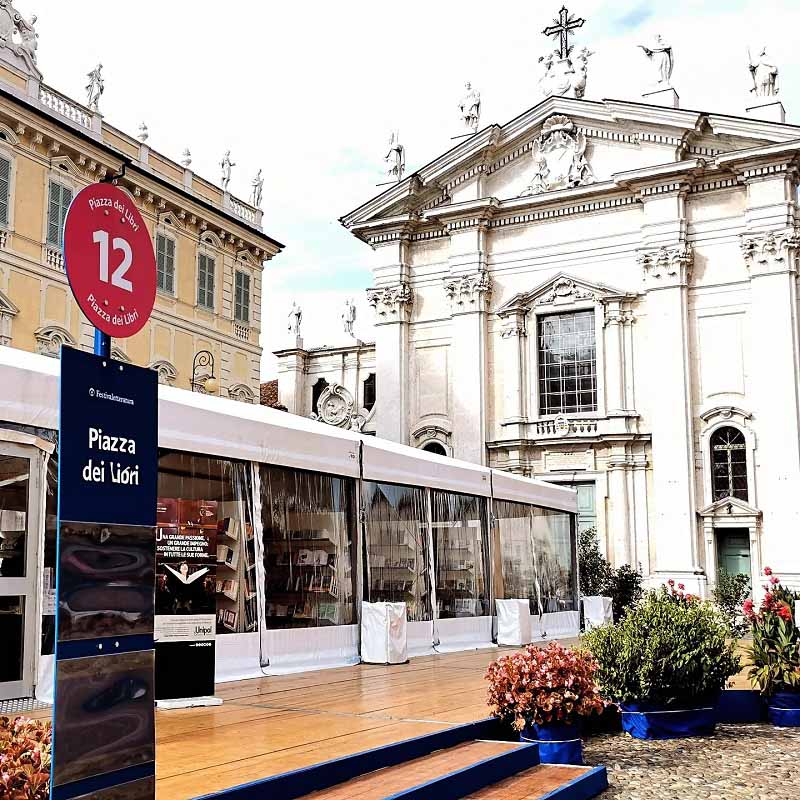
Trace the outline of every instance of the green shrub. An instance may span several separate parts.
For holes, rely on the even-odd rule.
[[[750,577],[744,574],[731,575],[722,569],[719,574],[717,586],[713,591],[713,599],[727,620],[733,636],[738,639],[742,638],[749,630],[749,624],[742,611],[743,603],[750,595]]]
[[[615,621],[620,619],[625,609],[642,597],[642,575],[627,564],[615,571],[599,550],[599,545],[595,529],[590,528],[580,532],[578,546],[580,592],[584,596],[606,596],[612,599],[613,614]]]
[[[725,618],[711,603],[699,601],[695,596],[662,587],[646,594],[642,602],[629,607],[620,622],[590,630],[584,637],[584,644],[595,657],[599,665],[597,679],[604,697],[615,702],[634,702],[651,704],[655,706],[690,706],[698,701],[704,701],[723,688],[728,678],[737,673],[740,667],[739,660],[734,654],[735,643],[728,641],[729,631]]]

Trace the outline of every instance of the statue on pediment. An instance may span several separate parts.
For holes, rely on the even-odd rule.
[[[671,88],[671,76],[673,71],[674,65],[673,51],[671,46],[665,42],[660,34],[656,34],[652,43],[648,45],[639,45],[648,59],[653,69],[653,78],[652,83],[660,88]]]
[[[227,193],[232,173],[232,167],[237,165],[236,163],[231,161],[231,151],[227,150],[220,164],[222,176],[221,179],[221,188]]]
[[[474,133],[478,130],[481,104],[480,94],[471,84],[468,80],[465,84],[466,93],[459,104],[459,109],[465,126]]]
[[[301,307],[294,302],[293,302],[291,311],[288,316],[288,325],[287,332],[299,338],[301,334],[301,326],[303,313]]]
[[[100,98],[104,91],[104,81],[101,73],[103,64],[100,63],[87,75],[89,82],[85,88],[87,93],[87,107],[93,111],[98,111]]]
[[[756,61],[754,63],[748,51],[749,68],[753,82],[753,87],[749,90],[758,97],[776,97],[779,91],[778,84],[778,67],[771,63],[767,55],[766,47],[763,47]]]
[[[356,319],[357,312],[355,304],[351,299],[345,299],[345,307],[342,316],[345,333],[352,337],[354,334],[354,326]]]
[[[391,133],[389,147],[384,159],[387,165],[386,172],[389,177],[399,182],[401,182],[405,167],[405,151],[404,147],[399,140],[399,134],[396,130]]]
[[[585,135],[568,116],[554,115],[544,122],[540,136],[533,142],[533,156],[535,170],[531,183],[522,195],[533,195],[552,190],[569,188],[594,183],[594,176],[585,154],[587,144]]]
[[[538,60],[544,65],[544,71],[539,80],[539,86],[543,97],[558,96],[582,99],[585,93],[588,69],[588,59],[594,53],[584,46],[573,59],[570,55],[562,58],[555,50]]]

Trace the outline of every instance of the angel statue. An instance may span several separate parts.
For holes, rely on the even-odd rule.
[[[100,98],[104,91],[104,82],[101,73],[103,64],[100,63],[87,75],[89,82],[86,87],[87,95],[87,107],[92,111],[98,111]]]
[[[405,166],[405,151],[404,147],[399,140],[399,133],[395,130],[391,135],[388,151],[384,158],[388,166],[386,171],[389,177],[394,178],[397,182],[401,182]]]
[[[468,80],[465,84],[466,94],[459,103],[459,107],[464,125],[474,133],[477,131],[479,125],[481,104],[480,94],[476,89],[472,88],[471,84]]]
[[[220,164],[222,172],[221,188],[227,193],[229,184],[231,179],[232,167],[237,165],[230,159],[231,150],[227,150]]]
[[[754,86],[749,90],[759,97],[773,97],[777,95],[779,91],[778,85],[778,68],[769,61],[765,46],[761,51],[755,63],[754,64],[748,50],[749,69],[752,77]]]
[[[38,34],[35,30],[35,24],[38,18],[34,14],[28,22],[21,14],[16,14],[14,18],[20,35],[21,41],[20,45],[29,55],[34,64],[36,63],[36,52],[38,45]]]
[[[661,34],[657,34],[650,45],[639,45],[650,62],[654,71],[654,84],[666,88],[671,88],[671,76],[673,71],[674,65],[673,51],[671,46],[664,42]]]

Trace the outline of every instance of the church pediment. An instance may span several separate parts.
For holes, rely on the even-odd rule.
[[[664,182],[669,171],[685,172],[692,178],[708,173],[718,177],[727,167],[714,161],[721,154],[763,145],[800,139],[799,127],[615,100],[591,101],[553,95],[504,125],[491,125],[458,143],[452,148],[339,220],[362,239],[374,242],[375,230],[418,230],[420,226],[442,224],[437,218],[466,202],[492,198],[500,201],[496,214],[525,200],[537,205],[550,199],[561,201],[564,194],[600,195],[636,192],[639,186]]]
[[[727,497],[716,501],[699,510],[698,513],[701,518],[724,518],[761,517],[761,511],[743,500],[733,497]]]
[[[497,312],[500,316],[516,312],[526,312],[537,306],[566,306],[587,301],[595,303],[615,298],[628,297],[628,294],[603,284],[597,284],[560,272],[530,291],[517,294],[501,306]]]

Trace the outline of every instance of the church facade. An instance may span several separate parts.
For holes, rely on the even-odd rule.
[[[706,596],[722,570],[751,572],[755,587],[763,565],[770,565],[791,583],[800,584],[797,498],[800,494],[800,408],[797,276],[800,235],[797,206],[800,126],[639,103],[550,97],[504,126],[489,126],[342,218],[343,225],[373,249],[374,285],[367,294],[376,314],[376,342],[335,352],[288,349],[279,352],[281,401],[293,412],[312,414],[332,383],[346,397],[333,424],[350,425],[363,400],[345,364],[366,361],[374,372],[374,406],[357,425],[388,439],[578,488],[582,527],[596,527],[603,548],[614,564],[634,564],[654,583],[671,577]]]

